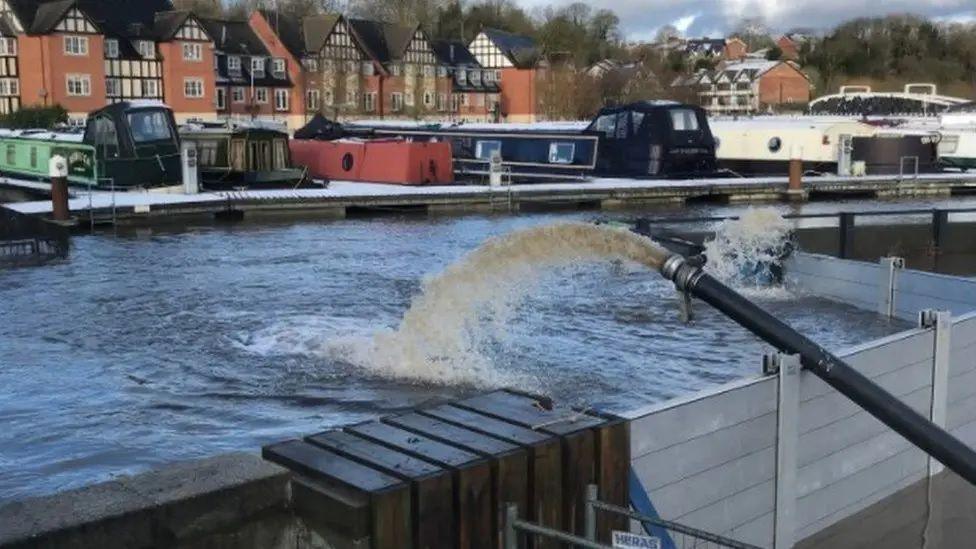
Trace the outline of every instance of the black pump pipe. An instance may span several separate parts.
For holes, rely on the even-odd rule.
[[[803,366],[889,427],[963,478],[976,486],[976,452],[958,439],[918,413],[846,363],[695,266],[688,264],[681,256],[671,256],[662,264],[661,273],[681,290],[697,297],[725,314],[739,324],[785,353],[799,355]]]

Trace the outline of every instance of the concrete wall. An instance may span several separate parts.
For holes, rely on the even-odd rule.
[[[943,469],[940,465],[809,372],[792,369],[773,376],[737,382],[686,398],[631,411],[631,465],[661,517],[764,547],[788,547]],[[924,326],[839,352],[840,357],[933,422],[944,426],[970,446],[976,446],[976,312],[953,318],[946,313],[924,320]],[[876,265],[801,254],[790,262],[789,276],[806,290],[876,311],[881,284],[888,270]],[[943,305],[959,311],[976,309],[976,288],[970,280],[908,271],[897,272],[894,313],[916,319],[918,309]]]

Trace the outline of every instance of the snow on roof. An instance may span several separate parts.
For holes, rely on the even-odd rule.
[[[42,140],[48,140],[77,143],[83,142],[83,134],[79,133],[60,132],[40,129],[19,129],[15,130],[7,129],[0,129],[0,138],[12,138]]]

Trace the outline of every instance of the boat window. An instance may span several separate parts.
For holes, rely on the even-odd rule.
[[[171,140],[173,136],[169,118],[164,110],[144,110],[128,113],[128,121],[131,129],[133,140],[137,143],[143,143],[155,141]]]
[[[8,144],[6,148],[6,163],[11,166],[15,165],[16,155],[16,146],[13,144]]]
[[[699,129],[697,114],[694,110],[688,109],[674,109],[670,111],[674,131],[695,131]]]
[[[476,145],[476,158],[483,160],[490,160],[497,150],[498,155],[501,155],[501,141],[478,141]]]
[[[632,113],[633,135],[639,135],[641,132],[641,126],[645,116],[644,112],[633,111]]]
[[[274,169],[284,169],[288,167],[287,164],[286,144],[284,139],[274,139]]]
[[[768,145],[768,149],[773,153],[777,152],[781,149],[782,145],[782,140],[778,137],[774,137],[769,140]]]
[[[616,114],[607,114],[609,115],[604,115],[597,118],[595,125],[597,131],[602,133],[607,137],[613,137],[616,130]]]
[[[231,167],[237,171],[245,171],[245,142],[241,139],[236,139],[232,141],[231,148]]]
[[[30,164],[32,168],[37,168],[38,155],[37,154],[37,147],[33,146],[30,149]]]
[[[118,152],[118,137],[115,124],[111,119],[105,116],[97,116],[92,123],[92,141],[95,146],[101,148],[104,152],[105,156],[116,156]]]
[[[219,142],[216,140],[204,140],[196,143],[199,165],[209,167],[219,166],[218,155]]]
[[[559,142],[551,143],[549,149],[549,163],[566,164],[572,164],[575,154],[575,143]]]
[[[629,137],[629,112],[622,112],[617,115],[615,138],[619,139],[625,139]]]

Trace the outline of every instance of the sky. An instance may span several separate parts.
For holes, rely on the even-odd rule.
[[[913,13],[944,21],[976,22],[976,0],[583,0],[594,8],[611,8],[620,17],[622,30],[626,38],[632,40],[651,40],[662,25],[672,24],[687,36],[723,36],[734,28],[737,22],[746,17],[762,16],[772,30],[782,32],[796,27],[829,28],[845,20],[861,16],[874,16],[897,13]],[[530,10],[537,7],[570,3],[570,0],[518,0],[516,3]]]

